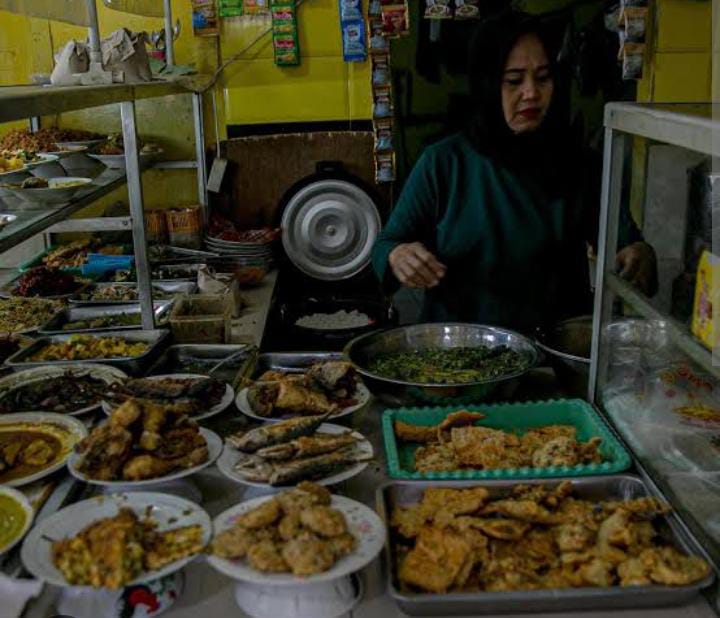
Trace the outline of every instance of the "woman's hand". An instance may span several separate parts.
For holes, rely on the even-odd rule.
[[[657,292],[658,286],[657,263],[655,252],[651,245],[644,242],[636,242],[622,249],[616,256],[616,266],[620,276],[637,287],[648,296],[652,296]]]
[[[436,287],[445,275],[446,267],[438,261],[436,257],[425,248],[421,242],[399,244],[389,255],[389,264],[396,278],[406,287],[423,289]]]

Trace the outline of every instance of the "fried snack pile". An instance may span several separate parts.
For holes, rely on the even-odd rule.
[[[571,483],[566,481],[553,487],[517,485],[505,496],[493,497],[482,487],[461,490],[440,488],[427,488],[419,504],[395,508],[391,517],[391,526],[397,534],[395,549],[399,581],[407,590],[440,593],[464,591],[503,591],[565,588],[651,585],[688,585],[703,579],[711,572],[708,564],[699,557],[685,555],[660,540],[652,520],[670,510],[666,504],[650,496],[633,500],[594,502],[573,498]]]
[[[194,525],[158,532],[156,523],[149,519],[140,519],[130,508],[122,508],[116,516],[99,520],[88,526],[74,537],[53,542],[51,550],[53,563],[71,585],[99,587],[118,589],[135,579],[143,572],[160,569],[175,561],[202,551],[202,526]]]
[[[348,529],[344,515],[339,511],[330,507],[332,495],[326,488],[303,480],[296,488],[282,493],[239,517],[232,528],[217,534],[211,545],[211,552],[218,557],[233,560],[247,559],[248,564],[255,570],[268,573],[289,573],[302,578],[327,571],[341,558],[354,551],[356,540]]]
[[[77,444],[76,451],[84,456],[78,467],[82,473],[95,480],[108,481],[116,480],[137,481],[162,477],[178,470],[194,467],[208,460],[207,443],[200,433],[197,424],[173,406],[159,405],[149,402],[130,399],[114,411],[107,422],[93,429],[89,435]]]
[[[351,431],[338,434],[319,433],[318,428],[328,415],[297,417],[271,425],[267,425],[228,436],[227,443],[242,453],[234,468],[247,481],[267,483],[273,486],[294,484],[299,481],[318,479],[346,468],[368,458],[357,449],[360,438]]]
[[[31,362],[44,361],[84,360],[135,357],[144,354],[148,349],[148,344],[143,342],[131,342],[119,337],[107,337],[88,335],[73,335],[68,340],[47,345],[31,356],[27,360]]]
[[[576,428],[566,425],[550,425],[531,430],[520,436],[500,430],[476,425],[485,415],[462,410],[451,414],[440,424],[432,426],[411,425],[398,420],[393,425],[398,440],[425,444],[416,450],[414,457],[415,469],[420,472],[439,472],[461,470],[487,470],[504,468],[570,466],[603,462],[603,457],[598,449],[602,439],[595,437],[584,443],[577,441]]]
[[[330,361],[313,365],[303,374],[288,374],[272,370],[265,373],[258,378],[257,383],[248,389],[248,401],[255,414],[266,417],[275,417],[285,415],[336,414],[346,407],[354,405],[358,381],[357,374],[350,363],[343,361]]]

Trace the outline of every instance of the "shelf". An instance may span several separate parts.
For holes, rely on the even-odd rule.
[[[76,212],[90,205],[101,197],[126,183],[125,170],[117,169],[107,169],[93,180],[93,185],[78,193],[72,201],[65,205],[48,207],[42,206],[28,208],[17,206],[8,209],[0,200],[0,211],[4,214],[15,214],[18,218],[12,223],[0,230],[0,253],[10,250],[19,243],[32,237],[57,223],[65,220]]]
[[[712,352],[705,347],[702,343],[691,334],[686,326],[654,307],[645,296],[631,285],[613,273],[606,273],[605,276],[608,288],[644,317],[651,320],[661,320],[666,323],[668,332],[674,344],[707,372],[720,379],[720,365],[714,365]]]
[[[198,76],[192,76],[197,79],[185,79],[170,81],[157,81],[135,85],[117,84],[94,86],[41,86],[37,85],[0,87],[0,122],[18,120],[99,106],[126,101],[165,96],[175,94],[189,94],[194,91]]]
[[[720,111],[720,104],[698,103],[664,104],[610,103],[605,108],[605,127],[656,141],[678,146],[689,150],[708,155],[720,156],[720,122],[713,120]]]

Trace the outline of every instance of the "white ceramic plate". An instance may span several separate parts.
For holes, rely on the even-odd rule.
[[[63,159],[70,156],[78,154],[83,154],[88,150],[88,146],[80,145],[76,145],[63,147],[56,145],[60,149],[56,151],[44,152],[38,153],[42,156],[54,156],[59,159]]]
[[[16,535],[3,545],[0,545],[0,556],[11,550],[25,535],[29,529],[33,521],[34,513],[32,506],[26,496],[22,493],[9,487],[0,486],[0,496],[7,496],[21,507],[25,514],[25,520],[21,529]]]
[[[225,392],[221,401],[210,409],[197,415],[192,415],[191,418],[196,421],[204,420],[219,414],[228,408],[232,404],[235,397],[234,389],[227,383],[225,385]],[[144,379],[152,380],[184,378],[190,379],[207,378],[208,376],[200,374],[167,374],[163,375],[148,376]],[[116,408],[111,403],[103,399],[102,405],[102,409],[108,416]]]
[[[29,475],[4,482],[6,486],[15,487],[28,484],[45,477],[64,467],[73,450],[74,445],[87,435],[87,429],[81,421],[67,415],[41,412],[28,412],[0,415],[0,433],[4,426],[22,423],[53,424],[62,427],[69,435],[67,447],[61,457],[54,463],[46,468]]]
[[[96,154],[88,152],[87,155],[101,162],[107,167],[111,169],[125,169],[125,154],[109,155]],[[148,153],[139,153],[139,159],[142,165],[157,158],[163,154],[163,150],[159,150]]]
[[[248,400],[247,395],[248,388],[246,387],[239,392],[235,401],[237,408],[245,415],[255,420],[262,422],[279,422],[300,415],[286,415],[275,417],[266,417],[256,414],[253,410]],[[349,415],[365,406],[369,401],[371,397],[370,392],[363,383],[359,383],[357,387],[355,398],[358,402],[354,405],[341,409],[340,412],[330,417],[332,419],[337,419]]]
[[[360,570],[372,561],[381,551],[385,543],[386,534],[383,522],[373,510],[361,503],[342,496],[333,495],[331,506],[344,514],[347,521],[349,530],[356,537],[357,545],[354,551],[337,562],[326,572],[301,579],[291,574],[270,574],[259,572],[252,568],[243,560],[234,561],[213,556],[208,556],[208,563],[218,571],[236,580],[269,586],[297,586],[304,583],[312,584],[335,580]],[[272,498],[272,496],[263,496],[239,504],[223,512],[213,522],[214,529],[217,534],[231,527],[238,517]]]
[[[222,439],[215,433],[201,426],[200,432],[206,441],[208,449],[208,459],[203,463],[194,467],[180,470],[164,476],[140,481],[117,480],[113,481],[103,481],[89,478],[77,469],[84,456],[74,451],[67,462],[70,473],[76,478],[89,484],[118,489],[123,488],[143,488],[172,481],[192,475],[213,464],[221,454],[223,446]]]
[[[232,480],[248,486],[269,489],[276,489],[267,483],[248,481],[235,470],[235,465],[246,456],[226,442],[223,451],[217,462],[218,469],[226,476]],[[355,476],[364,470],[368,465],[369,461],[354,463],[337,473],[312,481],[318,484],[327,486],[337,484]],[[352,434],[361,440],[356,444],[357,453],[371,459],[374,455],[374,450],[371,443],[360,433],[353,430]],[[317,433],[332,434],[336,435],[347,432],[349,428],[324,422],[318,429]]]
[[[36,381],[40,381],[50,378],[59,377],[69,373],[77,377],[89,375],[104,382],[108,386],[114,383],[122,381],[127,378],[127,374],[119,369],[108,365],[94,364],[78,364],[71,367],[62,367],[50,365],[29,369],[8,375],[0,380],[0,403],[8,392]],[[99,403],[70,412],[61,413],[66,415],[77,416],[94,410],[100,405]]]
[[[100,139],[80,141],[56,142],[56,146],[62,149],[81,147],[83,147],[86,149],[106,142],[108,138],[100,138]]]
[[[26,163],[25,169],[32,169],[42,165],[55,162],[59,160],[58,156],[50,154],[39,154],[37,160]]]
[[[99,496],[73,504],[49,516],[36,525],[27,537],[22,547],[21,558],[24,565],[36,578],[57,586],[66,587],[70,586],[57,568],[53,564],[51,556],[51,540],[58,540],[73,536],[92,523],[103,518],[115,516],[121,507],[128,507],[141,517],[149,514],[151,518],[157,522],[159,531],[198,524],[202,526],[204,543],[209,542],[212,532],[212,526],[208,514],[196,504],[183,498],[159,493],[141,492]],[[145,572],[127,585],[135,585],[155,580],[177,571],[193,560],[196,556],[189,556],[166,565],[163,569]]]

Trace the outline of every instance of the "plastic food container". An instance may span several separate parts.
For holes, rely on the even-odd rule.
[[[606,459],[603,463],[571,466],[509,468],[488,470],[460,470],[448,472],[418,472],[414,470],[414,452],[419,445],[397,441],[393,426],[395,420],[417,425],[437,425],[451,413],[460,410],[460,406],[427,408],[402,408],[384,411],[382,422],[382,429],[389,475],[393,478],[409,480],[467,480],[549,478],[614,474],[628,469],[631,464],[630,456],[590,405],[582,400],[550,400],[539,402],[513,403],[461,407],[466,410],[481,412],[486,415],[477,425],[519,434],[532,429],[555,424],[570,425],[576,428],[578,440],[585,442],[594,437],[601,437],[600,451]]]
[[[201,294],[197,295],[183,295],[177,298],[170,317],[170,324],[174,340],[178,343],[229,343],[231,336],[231,319],[233,307],[232,295]]]

